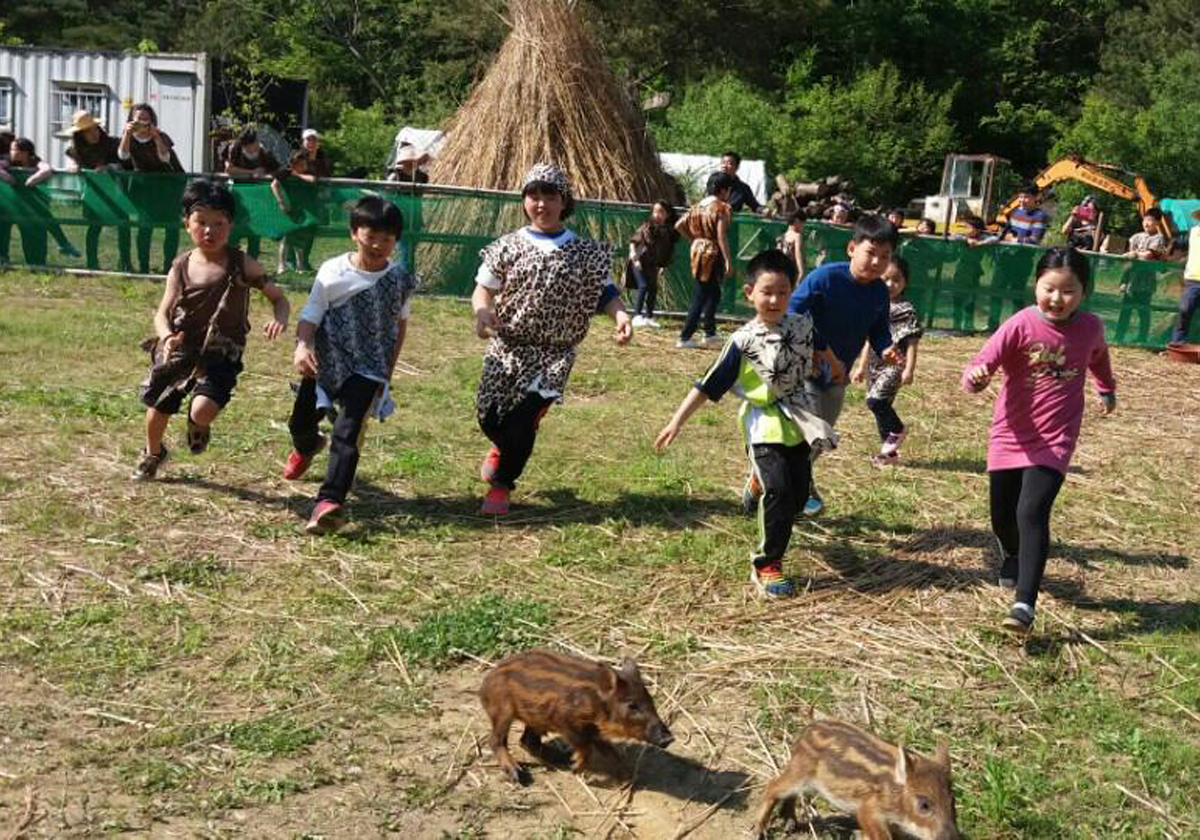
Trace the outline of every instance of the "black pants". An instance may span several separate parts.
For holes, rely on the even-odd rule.
[[[760,543],[754,561],[756,567],[779,563],[788,547],[795,518],[807,500],[811,477],[810,446],[803,442],[795,446],[787,446],[780,444],[755,444],[751,446],[751,463],[763,492],[759,502]]]
[[[155,228],[151,227],[140,227],[137,231],[136,242],[138,261],[138,267],[141,273],[150,274],[151,248],[152,239]],[[168,273],[171,265],[177,253],[180,239],[180,227],[176,224],[165,227],[163,235],[163,274]]]
[[[721,298],[724,273],[723,268],[715,271],[713,276],[708,282],[696,282],[694,292],[685,323],[680,334],[681,340],[687,340],[691,338],[701,321],[703,314],[703,326],[706,336],[712,336],[716,334],[715,314]]]
[[[895,410],[893,404],[895,398],[883,399],[868,398],[866,401],[868,409],[874,414],[881,440],[885,442],[890,434],[898,434],[906,429]]]
[[[514,489],[532,453],[540,421],[554,400],[531,392],[503,418],[499,418],[494,407],[489,412],[480,425],[483,432],[500,452],[499,464],[492,482],[496,486]]]
[[[360,455],[359,437],[372,402],[381,387],[379,383],[357,375],[352,375],[344,383],[334,398],[342,406],[333,427],[326,477],[317,495],[317,499],[343,503],[353,483]],[[322,416],[316,405],[316,380],[307,378],[301,381],[289,423],[294,449],[303,454],[313,453],[319,445],[319,423]]]
[[[631,272],[637,285],[637,294],[635,299],[634,314],[652,318],[656,307],[658,288],[659,269],[655,268],[640,267],[630,264]]]
[[[1064,481],[1064,474],[1048,467],[1035,466],[990,472],[990,500],[992,527],[1001,544],[1006,558],[1016,557],[1018,563],[1016,601],[1027,604],[1031,609],[1035,606],[1048,555],[1050,540],[1050,517],[1054,501]]]

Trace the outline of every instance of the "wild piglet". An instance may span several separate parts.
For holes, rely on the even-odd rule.
[[[832,720],[811,723],[794,744],[789,765],[767,785],[756,825],[756,836],[762,839],[776,802],[782,800],[781,812],[786,820],[795,822],[795,798],[815,792],[844,813],[854,814],[867,840],[892,840],[892,828],[900,829],[919,840],[959,840],[954,797],[951,786],[949,754],[942,744],[932,760],[892,745],[853,724]]]
[[[562,735],[574,752],[572,767],[576,773],[585,767],[593,746],[611,756],[616,754],[606,737],[642,740],[665,749],[674,738],[659,716],[654,703],[643,682],[636,662],[626,658],[618,671],[604,664],[543,650],[531,650],[513,656],[497,664],[486,674],[478,694],[492,723],[491,748],[501,768],[519,785],[525,777],[507,749],[508,732],[515,719],[526,725],[520,742],[534,755],[541,753],[541,738],[551,731]]]

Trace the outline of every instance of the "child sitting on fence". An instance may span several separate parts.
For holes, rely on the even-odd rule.
[[[264,326],[264,335],[272,341],[285,331],[290,309],[284,293],[266,278],[260,264],[227,244],[235,212],[235,199],[227,187],[212,181],[198,180],[187,185],[182,198],[184,225],[195,247],[176,258],[170,267],[162,299],[153,319],[156,336],[142,345],[151,353],[151,367],[141,387],[141,400],[147,407],[145,425],[146,444],[132,476],[137,480],[153,479],[169,453],[162,440],[171,415],[177,413],[188,394],[194,392],[188,408],[187,441],[192,454],[201,454],[209,444],[211,425],[229,401],[243,366],[242,359],[249,330],[249,292],[258,288],[273,305],[274,318]]]
[[[350,214],[350,234],[357,250],[328,260],[321,265],[307,302],[298,319],[294,367],[302,378],[289,423],[293,444],[283,475],[288,480],[300,479],[327,442],[318,430],[323,408],[337,401],[341,407],[334,425],[326,475],[305,530],[317,535],[337,530],[345,522],[344,505],[355,476],[362,443],[362,433],[373,405],[382,419],[391,404],[387,389],[406,335],[409,302],[416,285],[414,277],[390,258],[404,227],[400,209],[380,197],[361,198]]]
[[[477,417],[481,428],[493,445],[481,464],[481,477],[489,486],[481,510],[483,514],[500,515],[508,513],[510,495],[533,450],[539,423],[553,402],[561,401],[576,355],[576,347],[587,335],[592,314],[603,311],[617,322],[616,343],[626,345],[633,336],[632,324],[611,277],[611,251],[607,245],[580,237],[562,224],[572,214],[575,202],[566,174],[554,164],[538,163],[524,176],[522,187],[523,211],[531,224],[501,238],[484,248],[472,299],[476,333],[482,339],[489,339],[477,394]]]
[[[639,226],[630,241],[627,269],[627,286],[632,285],[636,287],[633,326],[657,328],[661,326],[653,319],[655,310],[661,272],[669,266],[673,258],[676,243],[681,235],[674,228],[676,217],[674,209],[665,201],[660,200],[653,204],[650,217]]]
[[[867,381],[867,407],[875,417],[881,440],[881,450],[872,460],[879,466],[898,463],[900,447],[907,435],[907,429],[894,409],[893,403],[901,386],[912,384],[917,360],[917,346],[922,333],[918,315],[912,303],[902,299],[908,284],[909,268],[903,257],[895,256],[881,278],[888,290],[890,304],[889,313],[890,331],[893,345],[905,358],[902,366],[887,363],[866,343],[850,377],[856,382]]]
[[[962,387],[970,393],[984,390],[997,370],[1004,369],[1005,381],[995,401],[987,458],[990,486],[991,523],[1001,552],[1000,586],[1016,589],[1014,603],[1002,626],[1021,635],[1030,630],[1050,543],[1050,515],[1078,439],[1085,406],[1084,393],[1086,374],[1089,369],[1097,382],[1103,415],[1115,409],[1115,381],[1104,336],[1104,324],[1095,314],[1078,310],[1091,288],[1089,263],[1077,250],[1054,247],[1044,254],[1035,268],[1035,303],[1012,316],[992,335],[962,374]]]
[[[744,294],[754,307],[756,317],[731,335],[716,362],[690,391],[656,439],[655,446],[661,453],[674,441],[684,423],[707,401],[717,401],[732,388],[743,401],[738,413],[754,474],[764,493],[757,499],[761,540],[751,559],[750,578],[759,594],[768,597],[785,597],[794,594],[793,582],[783,576],[782,563],[796,516],[808,497],[812,458],[837,443],[831,426],[816,415],[815,401],[804,385],[814,370],[814,329],[811,315],[787,313],[787,304],[797,279],[796,265],[781,251],[771,248],[750,260]]]

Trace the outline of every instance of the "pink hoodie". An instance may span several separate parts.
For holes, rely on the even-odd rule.
[[[961,376],[964,390],[973,391],[966,373],[976,366],[985,365],[990,374],[1003,367],[1006,379],[995,401],[987,461],[989,471],[1040,465],[1066,473],[1079,435],[1085,404],[1084,391],[1085,371],[1090,370],[1102,395],[1114,393],[1116,385],[1105,340],[1103,322],[1091,312],[1077,311],[1069,321],[1060,324],[1047,320],[1035,306],[1029,306],[1006,321],[988,340]]]

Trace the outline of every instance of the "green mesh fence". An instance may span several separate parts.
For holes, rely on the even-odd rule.
[[[404,214],[406,230],[400,245],[403,260],[423,276],[425,292],[465,296],[472,290],[480,247],[524,223],[518,195],[437,187],[410,188],[403,185],[333,179],[315,184],[292,178],[282,182],[286,211],[265,181],[234,182],[232,186],[239,205],[232,238],[261,260],[269,272],[276,268],[280,240],[300,250],[312,266],[348,248],[348,209],[363,195],[379,195],[395,203]],[[59,173],[31,188],[22,183],[28,172],[13,169],[14,183],[0,182],[0,262],[40,267],[162,273],[181,245],[188,246],[179,220],[179,199],[190,176],[119,173]],[[927,327],[961,331],[989,331],[1031,300],[1032,272],[1041,250],[1009,244],[974,248],[938,238],[910,238],[901,245],[912,275],[908,293]],[[1146,346],[1163,346],[1174,322],[1181,281],[1181,265],[1092,255],[1095,289],[1086,306],[1104,319],[1110,342]],[[647,214],[646,208],[603,202],[580,202],[570,225],[581,234],[613,244],[617,279],[621,281],[628,240]],[[745,264],[759,251],[774,244],[784,223],[738,214],[730,232],[736,275],[727,280],[721,312],[744,317],[750,313],[741,293]],[[845,258],[850,230],[812,222],[805,228],[807,266]],[[685,309],[692,291],[686,242],[682,242],[660,285],[660,310]],[[1200,341],[1200,323],[1191,337]]]

